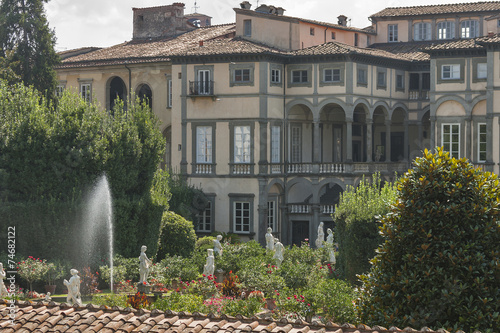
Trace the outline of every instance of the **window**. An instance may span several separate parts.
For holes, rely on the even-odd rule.
[[[308,81],[308,71],[306,70],[295,70],[293,71],[292,72],[292,83],[307,83]]]
[[[404,90],[404,74],[396,74],[396,89],[399,90]]]
[[[315,29],[311,27],[310,30],[310,35],[313,36],[315,35]]]
[[[169,78],[167,80],[167,106],[168,108],[172,108],[172,80],[173,79]]]
[[[486,132],[487,130],[486,123],[479,123],[478,126],[478,161],[481,162],[485,162],[486,160],[486,139],[487,137]]]
[[[357,71],[357,83],[358,85],[362,85],[366,86],[367,84],[367,69],[365,68],[358,68]]]
[[[235,69],[234,72],[234,82],[250,82],[250,69]]]
[[[211,83],[211,71],[209,70],[198,70],[198,81],[197,79],[198,85],[197,90],[200,95],[210,95],[212,94]]]
[[[391,42],[397,42],[398,40],[398,25],[396,24],[390,24],[392,25],[388,25],[388,41]]]
[[[234,163],[251,163],[251,143],[250,126],[234,126]]]
[[[275,232],[279,232],[277,208],[277,200],[274,198],[273,200],[269,200],[268,203],[268,225],[267,227],[272,229],[274,233]]]
[[[245,20],[243,21],[244,25],[244,33],[243,35],[247,37],[251,37],[252,33],[252,21],[250,20]]]
[[[58,84],[56,87],[55,93],[56,97],[60,97],[62,96],[65,89],[65,84]]]
[[[359,37],[358,33],[355,33],[354,36],[354,46],[358,46],[359,42]]]
[[[485,63],[478,63],[477,66],[477,78],[480,79],[486,79],[487,77],[487,64]]]
[[[385,88],[386,86],[386,72],[384,71],[378,71],[377,74],[377,87],[380,88]]]
[[[250,232],[250,202],[246,201],[233,201],[233,225],[235,233],[246,233]]]
[[[291,127],[291,162],[294,163],[300,163],[301,161],[301,129],[300,125],[295,125]]]
[[[212,201],[208,200],[207,205],[203,211],[198,217],[197,231],[200,232],[211,232],[212,218]]]
[[[91,101],[91,97],[92,93],[91,90],[92,84],[90,83],[80,83],[80,95],[83,100],[88,103],[92,102]]]
[[[451,39],[455,38],[455,23],[452,21],[442,21],[437,24],[437,38],[440,39]]]
[[[271,69],[271,83],[277,84],[281,83],[281,70],[279,69]]]
[[[207,164],[212,163],[212,126],[197,126],[196,129],[196,163]]]
[[[442,145],[445,151],[449,152],[451,157],[456,158],[460,158],[460,124],[442,124]]]
[[[461,22],[460,27],[461,38],[471,38],[478,37],[479,35],[479,22],[476,20],[467,20]]]
[[[460,66],[459,64],[455,64],[453,65],[444,65],[442,66],[441,77],[442,79],[446,79],[450,80],[455,79],[460,79]]]
[[[426,22],[422,22],[420,23],[416,23],[414,26],[414,40],[430,40],[431,38],[431,24]]]
[[[271,126],[271,163],[280,163],[281,161],[281,131],[281,127],[279,126]]]
[[[326,82],[340,82],[341,80],[341,74],[340,69],[324,69],[323,74],[323,81]]]
[[[335,32],[331,32],[331,39],[334,40],[336,39],[336,35]]]

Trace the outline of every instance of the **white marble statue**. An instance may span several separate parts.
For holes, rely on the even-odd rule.
[[[144,244],[141,248],[141,252],[139,257],[140,265],[139,269],[140,271],[140,279],[139,283],[141,284],[148,283],[147,281],[150,270],[150,268],[152,264],[151,260],[147,257],[146,252],[147,248]]]
[[[272,228],[268,227],[270,228],[267,228],[267,232],[265,235],[266,245],[266,249],[273,251],[274,251],[274,237],[272,234]]]
[[[324,238],[325,236],[324,231],[323,222],[320,222],[318,229],[317,238],[315,242],[316,248],[322,248],[323,246]]]
[[[221,245],[222,235],[217,235],[216,239],[214,241],[214,253],[221,256],[223,252],[222,243]]]
[[[203,274],[206,276],[213,275],[214,273],[214,260],[213,249],[208,249],[208,254],[207,258],[206,263],[204,266],[204,269]]]
[[[336,263],[335,252],[334,237],[332,229],[328,228],[327,230],[327,234],[328,234],[326,242],[329,255],[329,262],[333,263],[334,264]]]
[[[3,268],[3,263],[0,263],[0,298],[4,298],[8,296],[8,291],[4,283],[4,279],[6,279],[6,273],[4,269]]]
[[[284,247],[282,243],[280,242],[278,238],[275,238],[275,242],[274,246],[275,252],[273,258],[276,259],[276,264],[279,268],[284,259]]]
[[[51,293],[49,292],[47,292],[45,297],[45,301],[50,302],[51,300]]]
[[[71,269],[70,272],[72,276],[68,282],[66,279],[63,281],[64,285],[68,288],[67,302],[72,304],[75,305],[82,305],[81,299],[80,288],[80,278],[78,275],[78,271],[75,269]]]

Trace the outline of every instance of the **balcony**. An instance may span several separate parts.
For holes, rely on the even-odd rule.
[[[244,164],[234,163],[230,163],[231,173],[233,175],[249,175],[253,174],[253,164]]]
[[[190,81],[189,84],[189,95],[190,97],[203,96],[213,97],[214,95],[214,81]]]
[[[418,90],[410,90],[409,93],[409,100],[429,100],[429,91],[425,90],[420,91]]]
[[[214,174],[215,172],[215,164],[193,164],[193,173],[199,175],[205,175]]]
[[[375,162],[333,163],[291,163],[286,166],[284,164],[274,163],[268,164],[267,172],[271,175],[281,175],[285,173],[289,175],[303,176],[314,175],[324,176],[367,173],[366,174],[377,172],[386,173],[392,173],[397,172],[402,173],[407,171],[409,167],[409,163],[405,161],[399,162]]]

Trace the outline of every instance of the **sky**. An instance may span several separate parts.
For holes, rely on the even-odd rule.
[[[83,1],[67,0],[50,0],[45,6],[46,13],[50,28],[55,30],[55,34],[57,39],[56,50],[61,51],[91,46],[100,47],[107,47],[128,41],[132,38],[132,8],[138,8],[167,5],[177,2],[185,2],[185,14],[194,13],[196,1],[197,12],[212,16],[212,24],[230,23],[235,21],[235,13],[232,8],[239,8],[239,4],[244,0],[163,0],[87,0]],[[479,2],[472,0],[388,0],[384,1],[376,0],[305,0],[260,0],[259,4],[273,5],[277,7],[282,7],[286,10],[284,15],[332,23],[337,23],[337,17],[342,14],[348,17],[350,26],[360,28],[370,25],[368,17],[385,8],[471,2]],[[249,0],[254,10],[257,5],[257,0]]]

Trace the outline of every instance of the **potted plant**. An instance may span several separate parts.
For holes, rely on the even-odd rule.
[[[62,267],[58,264],[52,263],[48,263],[46,267],[47,269],[45,275],[45,282],[46,280],[45,291],[49,292],[53,295],[55,294],[56,286],[56,280],[61,278],[64,274],[64,271]]]
[[[30,287],[30,292],[33,292],[33,288],[32,286],[33,282],[39,281],[43,279],[46,273],[47,269],[47,265],[46,260],[44,260],[30,256],[28,258],[18,263],[18,273],[21,278],[27,281]]]

